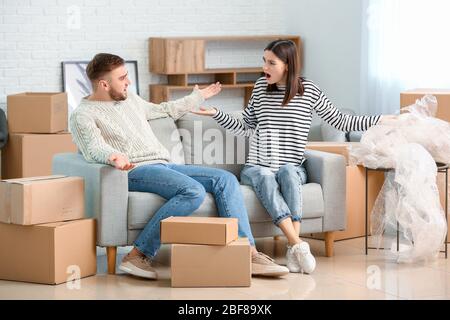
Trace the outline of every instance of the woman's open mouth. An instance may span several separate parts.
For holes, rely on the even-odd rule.
[[[271,77],[271,75],[267,73],[265,73],[265,75],[266,79],[270,79]]]

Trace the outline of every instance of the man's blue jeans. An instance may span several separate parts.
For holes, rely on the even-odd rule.
[[[259,166],[253,166],[246,165],[241,172],[241,183],[247,185],[252,186],[257,196],[270,215],[274,224],[278,226],[281,221],[289,217],[294,221],[301,221],[303,210],[302,185],[306,183],[307,179],[306,169],[302,166],[292,164],[282,165],[276,173],[265,167]]]
[[[251,232],[247,211],[244,204],[239,182],[233,174],[225,170],[191,165],[163,164],[151,164],[138,167],[128,173],[129,191],[146,192],[157,194],[168,200],[153,216],[135,241],[134,246],[149,258],[153,258],[160,247],[160,221],[170,216],[187,216],[193,213],[202,203],[207,192],[214,195],[219,217],[231,217],[238,218],[239,236],[248,238],[251,245],[254,246],[254,239]]]

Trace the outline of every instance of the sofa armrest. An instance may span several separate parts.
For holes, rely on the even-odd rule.
[[[58,174],[83,177],[85,182],[85,199],[86,217],[97,218],[97,244],[100,246],[127,246],[127,219],[128,197],[128,176],[127,172],[116,169],[112,166],[87,162],[81,154],[71,153],[62,153],[54,156],[52,163],[52,170],[53,174]]]
[[[307,160],[305,164],[308,177],[308,181],[320,184],[322,188],[324,201],[324,215],[323,232],[342,230],[346,228],[346,162],[344,156],[315,150],[306,150],[305,155]]]

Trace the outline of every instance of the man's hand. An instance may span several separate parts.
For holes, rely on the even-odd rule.
[[[207,116],[214,116],[217,112],[218,111],[214,108],[212,108],[208,109],[204,107],[200,107],[200,110],[192,110],[191,112],[198,115]]]
[[[221,86],[220,82],[215,82],[217,83],[212,84],[207,87],[203,89],[199,90],[204,99],[206,100],[218,94],[221,90]],[[198,85],[195,85],[195,88],[198,89]]]
[[[122,170],[129,170],[135,167],[135,164],[130,163],[127,157],[123,155],[119,154],[112,154],[109,159],[109,161],[113,163],[115,167],[116,168]]]

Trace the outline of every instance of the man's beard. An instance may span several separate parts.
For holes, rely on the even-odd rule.
[[[115,101],[121,101],[126,100],[127,96],[127,92],[126,91],[122,92],[116,91],[115,89],[111,88],[109,92],[109,97]]]

